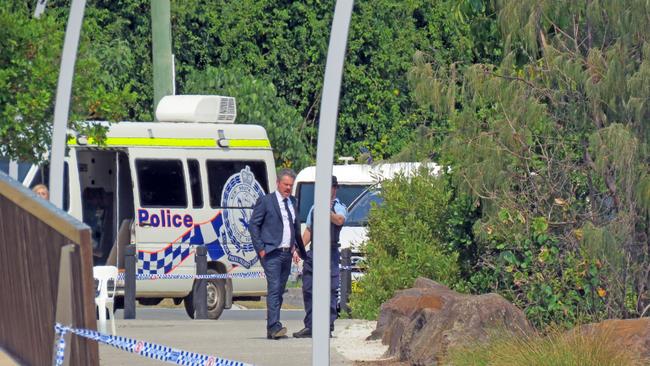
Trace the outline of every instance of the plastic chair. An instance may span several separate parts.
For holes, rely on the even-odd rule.
[[[108,312],[112,327],[112,334],[116,335],[115,321],[113,312],[114,308],[114,296],[117,283],[118,269],[116,266],[95,266],[93,269],[93,275],[97,284],[96,291],[95,303],[98,310],[99,318],[98,327],[100,332],[106,333],[106,309]]]

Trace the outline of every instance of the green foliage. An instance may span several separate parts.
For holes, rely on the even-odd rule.
[[[596,366],[638,366],[646,364],[647,360],[643,359],[637,352],[622,346],[617,337],[607,332],[598,332],[594,334],[589,334],[578,331],[574,333],[564,334],[556,331],[546,336],[534,335],[528,336],[494,335],[492,340],[486,343],[452,348],[444,364],[451,366],[571,366],[575,365]]]
[[[423,125],[428,126],[436,136],[436,144],[428,151],[438,147],[448,126],[436,113],[415,103],[407,80],[404,76],[411,66],[415,50],[421,50],[436,63],[488,61],[500,56],[500,48],[496,46],[496,25],[492,10],[481,1],[374,0],[355,2],[343,80],[336,148],[337,154],[357,156],[361,147],[368,149],[375,160],[389,158],[415,139],[414,128]],[[240,74],[275,86],[278,98],[297,110],[302,118],[301,139],[309,154],[313,154],[326,55],[334,3],[315,0],[294,1],[262,0],[233,2],[221,0],[188,0],[171,3],[173,48],[176,64],[178,93],[188,93],[188,78],[210,67],[228,70],[240,70]],[[89,57],[98,66],[86,82],[97,87],[88,91],[129,98],[116,106],[102,100],[98,113],[87,113],[93,119],[103,119],[108,114],[116,119],[147,121],[152,119],[152,74],[149,0],[124,0],[119,2],[100,0],[87,3],[82,33],[84,38],[79,66]],[[59,33],[67,18],[68,0],[50,0],[47,5],[46,18],[57,24]],[[23,10],[28,17],[34,5],[14,5]],[[56,56],[61,41],[48,43]],[[55,68],[46,74],[54,78]],[[56,32],[47,32],[53,37]]]
[[[483,30],[496,29],[496,23],[485,19],[483,8],[460,7],[456,1],[433,2],[421,0],[398,1],[356,1],[352,19],[342,87],[336,150],[338,154],[356,156],[362,146],[367,148],[376,160],[387,158],[400,151],[412,138],[412,130],[417,125],[438,123],[430,113],[414,103],[405,75],[411,66],[415,49],[425,50],[438,62],[481,60],[490,59],[499,48],[480,42]],[[314,147],[325,63],[334,3],[312,0],[288,2],[267,0],[238,2],[194,0],[172,3],[172,25],[180,91],[185,91],[185,78],[194,70],[212,66],[235,69],[276,86],[278,95],[298,110],[305,122],[304,144]]]
[[[39,19],[32,19],[29,7],[4,2],[0,7],[0,48],[3,52],[0,56],[0,118],[0,155],[9,156],[26,160],[44,160],[50,144],[51,125],[53,117],[55,95],[64,30],[64,23],[54,16],[47,15]],[[89,51],[89,41],[87,37],[82,37],[77,61],[71,101],[71,120],[98,119],[113,120],[121,118],[135,101],[135,94],[131,91],[129,83],[115,87],[106,82],[109,78],[107,70],[102,69],[98,59]],[[68,127],[84,131],[80,124],[73,122]],[[98,130],[88,131],[92,136],[102,132]]]
[[[450,285],[457,285],[459,281],[458,253],[448,248],[446,240],[447,211],[451,197],[442,178],[433,177],[423,171],[413,178],[398,177],[392,180],[382,182],[381,193],[385,201],[382,206],[370,208],[368,240],[365,245],[367,272],[358,283],[358,287],[351,297],[351,306],[354,316],[370,319],[377,318],[380,304],[393,296],[394,291],[410,287],[418,276],[423,276]]]
[[[195,71],[188,76],[185,88],[188,94],[207,94],[228,95],[236,98],[238,110],[238,122],[258,124],[265,127],[273,147],[276,161],[282,166],[298,170],[308,165],[311,161],[309,160],[310,152],[303,143],[305,130],[303,121],[298,112],[281,98],[277,96],[275,87],[271,84],[246,75],[241,71],[229,69],[219,69],[210,67],[202,71]]]
[[[474,225],[476,256],[470,281],[472,290],[478,292],[497,291],[524,308],[528,316],[539,326],[555,321],[568,324],[614,316],[628,316],[639,313],[648,302],[650,283],[646,271],[650,263],[648,236],[648,200],[647,127],[649,90],[646,82],[650,73],[650,45],[646,42],[648,3],[643,1],[582,1],[568,2],[524,0],[494,2],[506,52],[499,64],[477,63],[469,66],[431,62],[425,55],[419,55],[409,75],[417,98],[421,105],[439,111],[449,120],[450,132],[444,143],[444,160],[450,163],[454,185],[479,201],[480,217]]]

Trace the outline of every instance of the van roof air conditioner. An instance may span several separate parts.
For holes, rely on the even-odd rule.
[[[224,96],[200,95],[176,95],[163,97],[158,104],[156,111],[156,117],[158,121],[173,122],[193,122],[216,123],[234,123],[236,118],[236,105],[235,98]]]

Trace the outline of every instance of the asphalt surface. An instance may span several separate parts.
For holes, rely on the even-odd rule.
[[[180,308],[167,308],[145,307],[136,307],[136,320],[191,320],[187,315],[184,309]],[[225,310],[217,322],[224,320],[255,320],[264,321],[266,318],[266,309],[244,310]],[[281,316],[281,320],[298,320],[302,321],[305,315],[304,310],[282,310]],[[122,309],[116,311],[116,319],[120,320],[124,318]]]
[[[312,360],[312,339],[293,339],[290,334],[301,329],[304,310],[282,310],[281,320],[288,329],[289,337],[278,340],[270,340],[266,338],[265,320],[266,310],[225,310],[220,320],[195,320],[189,319],[182,308],[159,308],[137,307],[135,320],[124,320],[121,310],[116,313],[117,335],[167,346],[178,349],[256,365],[283,366],[310,365]],[[160,361],[149,359],[105,345],[100,345],[100,364],[109,366],[126,365],[156,365],[167,364]],[[331,341],[330,346],[330,365],[352,365],[353,361],[346,358],[338,352]],[[344,327],[346,320],[337,320],[337,327]]]

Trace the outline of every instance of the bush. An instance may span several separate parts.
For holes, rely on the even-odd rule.
[[[393,296],[394,291],[409,287],[419,275],[453,286],[457,285],[459,281],[458,253],[446,245],[447,223],[447,211],[452,196],[444,179],[433,177],[423,171],[413,178],[398,177],[389,181],[382,182],[383,206],[371,208],[369,219],[368,241],[365,245],[367,271],[364,277],[360,280],[351,297],[352,316],[370,319],[376,318],[381,304]]]
[[[612,334],[606,332],[588,336],[579,332],[564,334],[556,331],[547,336],[536,335],[528,337],[497,337],[490,343],[450,349],[447,365],[460,366],[569,366],[577,365],[590,366],[628,366],[645,365],[648,360],[643,360],[641,356],[620,345]]]

